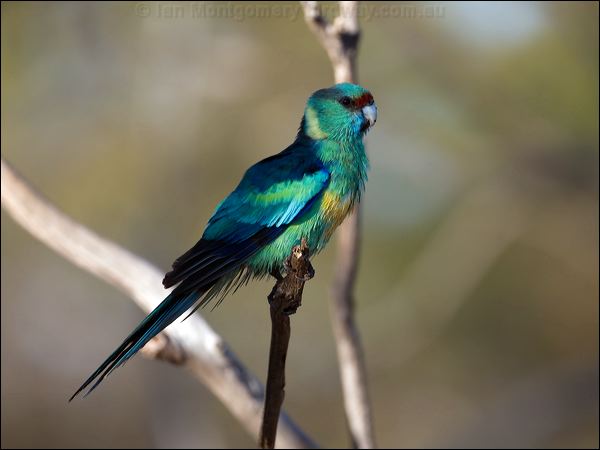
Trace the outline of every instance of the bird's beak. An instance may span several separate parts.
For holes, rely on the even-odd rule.
[[[377,106],[374,104],[370,105],[368,105],[362,108],[362,112],[364,117],[368,120],[369,124],[369,127],[371,127],[376,123],[377,117]]]

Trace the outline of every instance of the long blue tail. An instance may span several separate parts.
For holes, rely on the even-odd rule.
[[[231,242],[201,239],[196,245],[173,263],[173,270],[166,275],[163,281],[165,287],[177,286],[137,327],[82,385],[68,401],[72,400],[82,391],[91,386],[85,395],[90,393],[114,370],[122,365],[140,350],[145,344],[198,302],[195,309],[206,304],[215,297],[228,292],[233,284],[242,282],[248,278],[236,277],[245,260],[282,233],[278,227],[270,227],[259,231],[244,241]]]
[[[82,385],[73,395],[69,400],[70,403],[77,395],[93,383],[91,387],[84,396],[89,395],[113,370],[121,366],[141,349],[146,343],[169,325],[192,306],[204,292],[193,291],[192,293],[184,294],[180,293],[175,290],[160,303],[135,329],[122,343],[98,368]]]

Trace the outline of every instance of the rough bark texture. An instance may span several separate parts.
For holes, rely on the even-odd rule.
[[[301,306],[304,283],[314,276],[314,271],[309,259],[310,251],[304,239],[301,244],[293,248],[287,262],[287,272],[285,277],[277,276],[277,281],[268,297],[272,327],[266,394],[260,442],[262,448],[274,448],[278,420],[285,393],[285,367],[287,352],[290,336],[290,315],[295,313],[300,305]]]

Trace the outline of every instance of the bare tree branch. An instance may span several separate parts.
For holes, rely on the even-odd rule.
[[[367,389],[366,370],[359,332],[354,317],[354,302],[353,293],[359,256],[360,238],[360,209],[358,205],[338,229],[338,252],[336,266],[337,270],[332,290],[332,300],[331,309],[333,328],[335,336],[343,390],[346,414],[353,445],[359,448],[372,448],[376,447],[373,428],[371,408]],[[358,19],[358,1],[339,1],[340,13],[331,24],[323,17],[318,1],[302,1],[305,19],[309,27],[317,37],[328,55],[333,67],[335,82],[357,82],[356,58],[360,34]]]
[[[318,1],[301,1],[304,11],[305,19],[309,27],[317,37],[328,55],[332,64],[336,83],[347,82],[355,83],[357,79],[356,70],[356,58],[360,33],[358,22],[358,1],[339,1],[340,9],[339,16],[334,19],[333,23],[329,23],[322,14]]]
[[[167,293],[161,286],[162,272],[149,263],[115,244],[104,239],[67,216],[36,192],[2,158],[1,167],[1,196],[2,206],[13,219],[34,236],[71,262],[119,289],[131,298],[144,310],[148,312],[154,309]],[[161,359],[186,367],[199,380],[206,385],[253,437],[258,441],[264,395],[263,386],[243,365],[225,342],[204,320],[199,314],[194,314],[185,321],[171,325],[144,348],[143,353],[146,357]],[[312,448],[316,446],[311,440],[286,414],[282,412],[276,444],[278,448]]]
[[[285,393],[285,364],[291,331],[290,320],[290,315],[295,313],[302,301],[302,295],[305,282],[314,277],[314,270],[309,260],[310,252],[306,242],[303,238],[301,244],[293,248],[286,264],[287,272],[285,278],[276,272],[277,281],[268,297],[272,327],[265,405],[259,445],[263,448],[273,448],[276,439],[277,425]]]

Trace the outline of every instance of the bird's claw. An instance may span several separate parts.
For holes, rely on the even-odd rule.
[[[309,267],[308,267],[305,275],[304,276],[300,276],[296,275],[296,278],[302,281],[308,281],[314,277],[315,275],[315,271],[311,264]]]
[[[287,275],[288,274],[293,273],[296,279],[303,281],[307,281],[311,279],[315,276],[315,271],[312,265],[308,260],[308,266],[306,272],[303,276],[298,276],[292,265],[291,259],[292,255],[291,257],[286,258],[283,263],[283,267]],[[294,248],[294,253],[298,253],[301,250],[299,245]]]
[[[270,273],[277,281],[281,281],[283,278],[283,276],[281,274],[281,273],[278,268],[273,268]]]
[[[289,257],[284,260],[283,265],[285,272],[288,273],[292,271],[292,267],[291,262]]]

